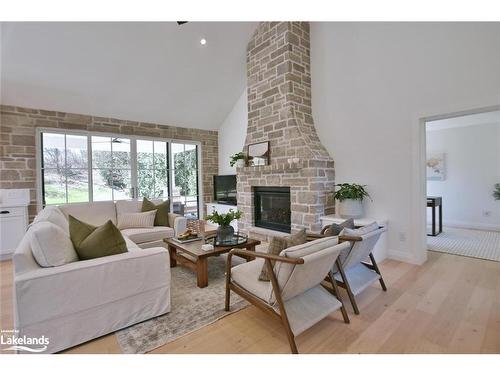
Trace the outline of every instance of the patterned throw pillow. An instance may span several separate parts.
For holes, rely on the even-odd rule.
[[[168,216],[170,209],[170,202],[171,201],[167,200],[157,205],[152,202],[146,198],[143,198],[143,202],[141,211],[144,212],[156,210],[156,214],[154,222],[154,226],[162,226],[169,227]],[[173,222],[172,225],[173,228]]]
[[[274,255],[278,255],[287,248],[303,244],[307,241],[306,229],[302,229],[302,230],[296,233],[289,236],[281,237],[272,237],[269,245],[267,253]],[[264,262],[259,278],[260,281],[270,281],[270,276],[268,272],[267,266]],[[271,261],[274,268],[274,261]]]
[[[354,220],[355,219],[351,218],[339,224],[335,223],[331,224],[328,228],[324,233],[325,236],[337,236],[341,233],[344,228],[355,229]]]
[[[117,219],[117,226],[120,230],[128,228],[150,228],[154,227],[154,223],[157,211],[157,210],[144,212],[138,213],[118,214]]]

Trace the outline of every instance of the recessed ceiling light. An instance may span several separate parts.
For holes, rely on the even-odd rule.
[[[200,43],[201,45],[205,45],[207,42],[205,38],[202,38],[200,41]]]

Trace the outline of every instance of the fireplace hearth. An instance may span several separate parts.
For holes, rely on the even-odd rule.
[[[291,214],[290,191],[290,187],[254,187],[254,204],[255,210],[254,214],[255,222],[255,226],[289,233],[291,232]]]

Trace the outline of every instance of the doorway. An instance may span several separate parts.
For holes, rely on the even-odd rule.
[[[425,170],[427,211],[426,216],[426,241],[428,250],[484,259],[500,261],[500,109],[425,120]]]

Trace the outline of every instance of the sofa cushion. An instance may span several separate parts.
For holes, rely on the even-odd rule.
[[[37,263],[42,267],[54,267],[76,261],[79,259],[68,234],[58,226],[48,221],[41,221],[31,226],[28,232],[28,236],[30,237],[30,243],[33,255]]]
[[[266,262],[261,258],[256,259],[236,266],[231,269],[231,277],[232,281],[244,289],[263,300],[269,302],[272,288],[271,283],[267,281],[262,281],[258,279],[258,276]]]
[[[159,204],[156,204],[146,198],[143,198],[142,207],[142,212],[152,211],[153,210],[157,210],[154,225],[157,226],[162,226],[166,227],[171,226],[173,227],[173,222],[170,226],[168,219],[168,214],[170,210],[170,202],[171,201],[167,200]]]
[[[117,215],[132,213],[138,213],[142,212],[142,206],[143,202],[144,201],[140,200],[135,199],[137,200],[119,200],[115,202],[116,210]],[[159,199],[151,199],[150,201],[155,204],[159,204],[163,202],[163,200]]]
[[[100,226],[110,220],[116,225],[116,212],[115,203],[111,201],[106,201],[104,202],[81,203],[75,204],[61,205],[59,207],[66,217],[72,216],[80,220],[95,226]]]
[[[117,226],[120,230],[128,228],[150,228],[154,227],[154,223],[156,214],[156,210],[145,212],[136,213],[120,214],[117,215]]]
[[[40,222],[48,222],[52,223],[56,225],[62,229],[69,235],[68,221],[61,210],[56,206],[48,206],[39,212],[33,221],[33,225]]]
[[[69,225],[70,237],[76,251],[80,260],[84,260],[119,254],[127,252],[127,248],[123,236],[115,225],[109,220],[104,224],[97,227],[81,221],[69,215]]]
[[[122,232],[125,236],[129,237],[131,240],[137,244],[156,241],[160,241],[166,238],[170,238],[174,236],[174,229],[169,227],[157,226],[159,227],[147,228],[131,228],[123,229]]]
[[[115,202],[117,215],[121,215],[131,213],[141,213],[142,201],[134,200],[119,200]]]

